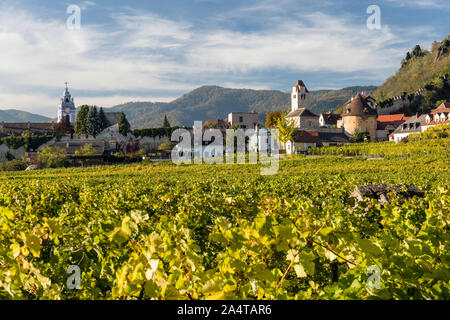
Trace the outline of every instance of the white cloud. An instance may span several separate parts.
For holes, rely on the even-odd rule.
[[[112,16],[118,22],[118,27],[124,35],[124,40],[123,42],[126,48],[156,48],[161,49],[170,48],[174,48],[182,46],[191,38],[190,24],[181,22],[176,22],[166,19],[160,17],[155,14],[148,13],[144,14],[136,12],[128,12],[127,14],[123,13]]]
[[[189,64],[216,71],[223,70],[230,70],[234,72],[247,72],[264,69],[288,69],[301,72],[321,71],[340,72],[367,72],[376,76],[391,69],[398,64],[398,55],[404,49],[387,49],[388,45],[399,41],[388,26],[384,26],[382,30],[369,30],[363,25],[352,24],[347,19],[334,17],[317,12],[299,16],[297,21],[280,21],[273,29],[245,33],[227,30],[220,30],[204,34],[196,46],[190,48],[187,56]]]
[[[0,100],[2,104],[1,108],[2,110],[9,109],[17,109],[25,111],[50,117],[55,117],[58,104],[59,101],[58,98],[52,98],[45,94],[33,94],[23,93],[23,94],[3,92],[3,89],[0,93]]]
[[[360,73],[362,78],[371,78],[381,81],[398,66],[400,57],[409,49],[408,34],[414,34],[414,38],[427,38],[431,30],[418,28],[404,32],[399,38],[387,25],[381,30],[367,30],[364,19],[355,23],[352,16],[337,17],[319,12],[301,13],[294,17],[271,18],[267,26],[247,32],[240,32],[227,27],[211,26],[198,29],[190,22],[169,20],[152,13],[127,10],[112,15],[114,26],[94,25],[82,25],[81,30],[68,30],[62,20],[42,20],[25,10],[11,6],[0,6],[0,73],[2,77],[0,84],[0,106],[5,108],[18,107],[24,110],[46,114],[53,114],[60,96],[51,97],[49,93],[63,87],[64,81],[68,81],[75,91],[95,93],[95,97],[75,96],[77,105],[84,103],[108,106],[129,101],[146,100],[157,101],[170,99],[180,92],[186,92],[206,82],[225,85],[265,88],[274,81],[267,79],[260,82],[253,77],[251,73],[269,70],[287,70],[291,72],[315,72]],[[236,15],[243,15],[247,12],[270,12],[271,2],[264,1],[255,6],[238,9]],[[159,93],[153,96],[147,92],[165,92],[166,97]],[[138,92],[137,97],[126,92]],[[85,1],[84,6],[94,5]],[[121,94],[106,94],[115,91]],[[325,78],[323,86],[327,87]]]
[[[450,4],[449,4],[448,0],[384,0],[387,1],[387,2],[397,6],[404,7],[411,7],[421,9],[419,8],[435,9],[439,9],[450,8]]]

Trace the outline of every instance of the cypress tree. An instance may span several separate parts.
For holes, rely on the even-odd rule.
[[[99,120],[100,132],[109,127],[109,123],[104,112],[104,111],[102,107],[100,107],[99,114]]]
[[[118,119],[119,133],[123,135],[125,137],[130,130],[130,125],[127,119],[125,114],[122,112]]]
[[[165,115],[163,123],[163,127],[166,128],[170,128],[170,124],[167,118],[167,115]]]
[[[86,135],[90,135],[94,137],[96,137],[99,133],[100,132],[99,119],[98,111],[96,106],[92,106],[94,107],[91,107],[88,113],[86,121]]]
[[[75,130],[76,134],[80,137],[82,134],[86,134],[86,126],[87,116],[89,112],[89,106],[85,105],[84,105],[80,107],[80,111],[78,112],[77,117],[75,123]]]

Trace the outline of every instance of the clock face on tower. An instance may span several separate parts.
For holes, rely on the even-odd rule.
[[[70,108],[66,108],[65,111],[66,113],[70,113]]]

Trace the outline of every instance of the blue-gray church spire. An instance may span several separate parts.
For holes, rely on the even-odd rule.
[[[65,82],[65,90],[63,98],[61,100],[61,105],[58,111],[58,122],[60,122],[64,117],[69,116],[69,120],[71,124],[75,122],[75,107],[74,100],[70,93],[68,89],[68,82]]]

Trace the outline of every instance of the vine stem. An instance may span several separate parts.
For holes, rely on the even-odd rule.
[[[291,262],[285,271],[283,275],[275,288],[277,292],[283,281],[292,267],[296,257],[307,247],[308,243],[300,249],[295,255]],[[322,230],[322,229],[325,225],[321,226],[312,236],[313,237]],[[298,229],[294,222],[293,222],[297,229]],[[292,220],[291,221],[292,223]]]
[[[331,252],[335,255],[348,263],[349,263],[355,266],[358,264],[356,263],[351,261],[343,257],[334,250],[332,248],[325,246],[324,245],[320,243],[315,240],[312,240],[312,242]]]
[[[358,265],[358,264],[347,259],[343,257],[334,250],[332,248],[325,246],[322,244],[313,239],[313,237],[319,233],[322,228],[326,226],[324,225],[318,229],[311,237],[312,238],[311,241],[316,244],[327,250],[331,252],[335,255],[348,263],[349,263],[355,266]],[[297,229],[297,230],[301,232],[301,231],[296,224],[292,219],[289,219],[294,225]]]

